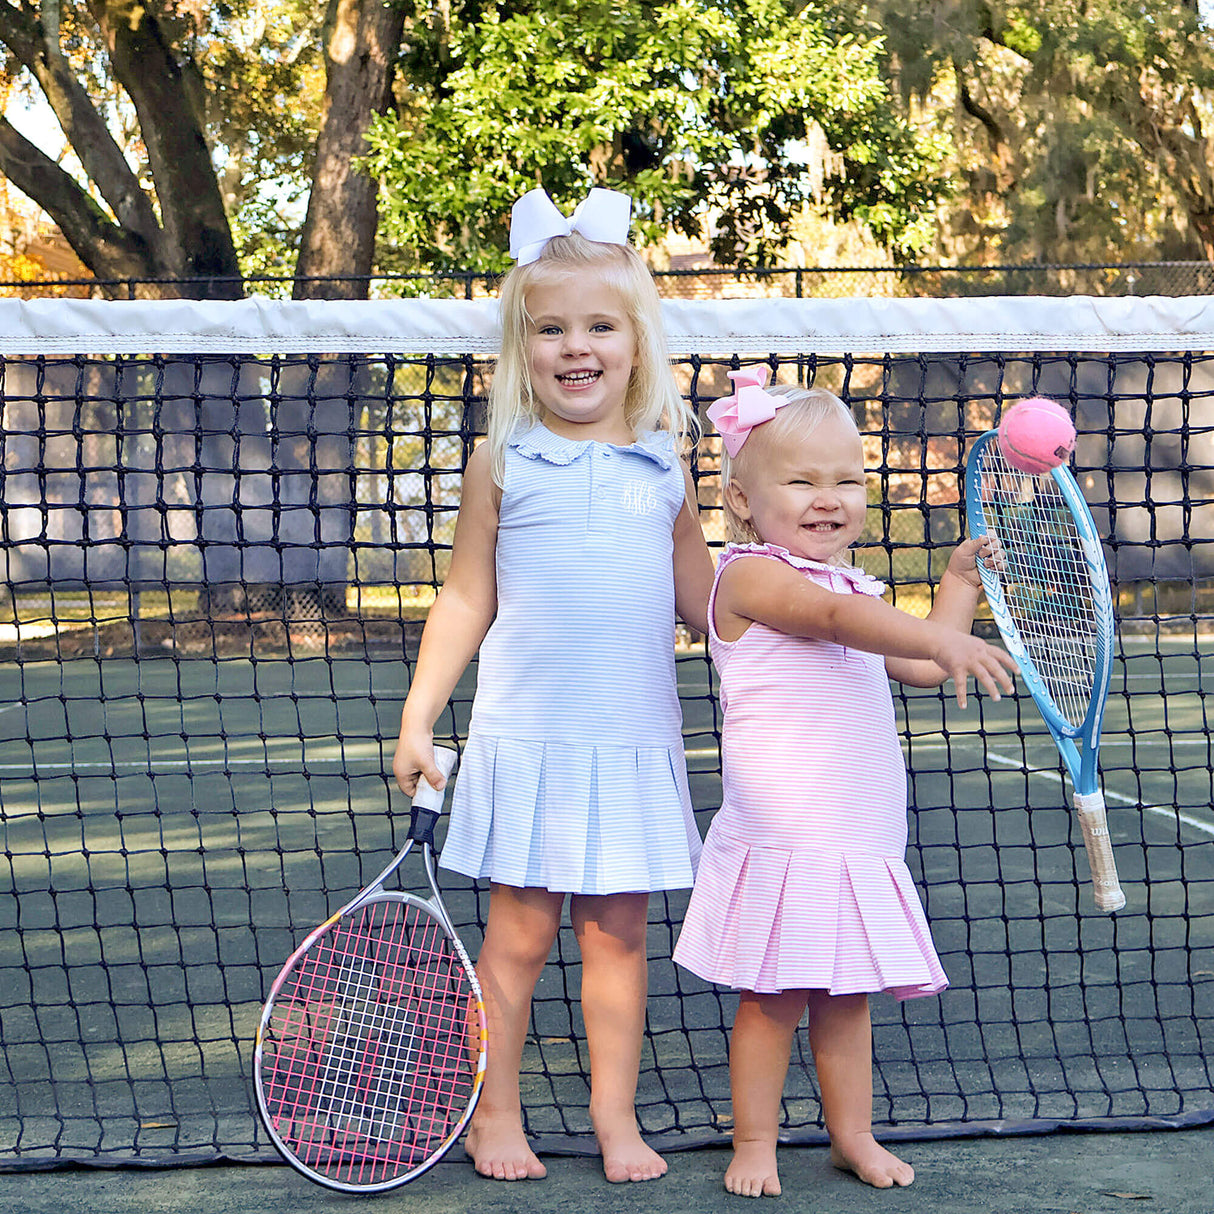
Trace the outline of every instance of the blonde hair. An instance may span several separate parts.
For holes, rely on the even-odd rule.
[[[721,458],[720,483],[722,487],[722,505],[727,527],[727,538],[740,544],[764,542],[749,521],[738,516],[731,507],[723,490],[739,472],[744,476],[773,444],[778,447],[794,437],[803,438],[809,435],[824,421],[831,417],[841,418],[859,435],[859,430],[852,412],[842,400],[825,389],[796,387],[791,385],[773,385],[766,390],[768,394],[785,400],[774,417],[752,431],[738,454],[732,457],[723,447]]]
[[[529,289],[590,273],[619,294],[636,338],[636,361],[625,395],[625,418],[635,437],[649,430],[665,429],[671,432],[680,451],[699,433],[697,419],[678,389],[669,361],[658,293],[648,267],[631,246],[595,242],[576,233],[551,239],[537,261],[513,267],[503,284],[500,303],[502,331],[501,351],[489,389],[488,436],[495,479],[501,484],[507,442],[521,422],[537,422],[540,412],[532,389],[527,348],[531,320],[525,305]]]

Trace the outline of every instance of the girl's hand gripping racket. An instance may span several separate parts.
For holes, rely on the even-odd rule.
[[[486,1018],[477,977],[444,907],[434,874],[432,834],[445,798],[422,778],[414,797],[407,844],[377,878],[302,942],[275,979],[261,1015],[253,1059],[259,1111],[275,1145],[291,1165],[308,1178],[330,1188],[350,1192],[378,1192],[408,1183],[436,1163],[455,1141],[471,1117],[480,1092],[486,1061]],[[428,900],[382,888],[417,842],[433,896]],[[455,764],[455,751],[437,748],[436,761],[446,776]]]
[[[1073,784],[1074,800],[1090,864],[1096,905],[1108,913],[1125,905],[1114,862],[1098,774],[1098,752],[1103,714],[1109,686],[1113,648],[1113,605],[1101,542],[1086,503],[1070,471],[1062,465],[1038,476],[1013,467],[1001,449],[996,430],[980,436],[966,463],[966,519],[971,536],[993,535],[1003,549],[999,560],[979,562],[980,577],[995,621],[1054,739]]]

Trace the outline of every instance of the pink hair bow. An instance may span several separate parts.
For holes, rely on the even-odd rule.
[[[770,395],[764,390],[769,374],[769,368],[763,364],[727,372],[734,385],[734,393],[717,401],[707,409],[707,415],[719,432],[730,457],[736,457],[754,427],[773,419],[778,408],[788,401]]]
[[[631,216],[632,200],[626,193],[594,187],[568,220],[557,208],[545,190],[538,188],[530,191],[515,202],[512,208],[510,234],[510,256],[523,266],[538,259],[550,239],[576,232],[588,239],[600,243],[627,244]]]

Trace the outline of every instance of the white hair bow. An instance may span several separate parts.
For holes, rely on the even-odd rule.
[[[521,266],[537,260],[550,239],[576,232],[593,242],[614,244],[627,244],[631,213],[632,200],[626,193],[594,187],[568,220],[557,208],[545,190],[536,187],[515,202],[512,209],[510,233],[510,254]]]

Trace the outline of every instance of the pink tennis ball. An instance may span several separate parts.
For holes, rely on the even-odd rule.
[[[1067,410],[1057,403],[1044,397],[1036,397],[1024,401],[1006,410],[998,428],[999,444],[1005,459],[1018,470],[1034,475],[1041,475],[1066,462],[1074,450],[1076,439],[1075,427]]]

